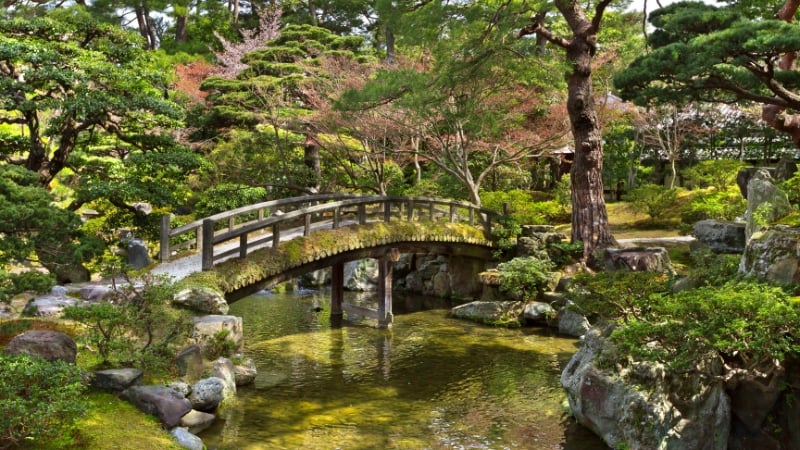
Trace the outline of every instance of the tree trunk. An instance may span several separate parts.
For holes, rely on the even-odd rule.
[[[800,115],[787,113],[786,108],[775,105],[766,105],[762,107],[762,119],[773,128],[779,131],[789,134],[796,146],[800,147]],[[777,19],[792,23],[795,15],[800,5],[800,0],[786,0],[783,6],[776,14]],[[791,70],[795,68],[795,62],[797,58],[797,52],[791,52],[784,55],[779,62],[778,65],[781,70]]]
[[[188,36],[187,32],[188,14],[183,14],[176,17],[175,32],[175,41],[183,43],[187,41]]]
[[[306,139],[304,146],[304,162],[311,175],[310,179],[307,182],[308,189],[312,192],[318,192],[320,187],[319,182],[321,178],[321,169],[319,145],[315,139],[309,135]]]
[[[572,70],[568,80],[568,108],[575,148],[574,160],[571,169],[572,195],[572,242],[582,241],[584,249],[584,259],[588,259],[595,250],[616,245],[609,226],[607,212],[603,195],[604,191],[602,179],[603,148],[599,122],[594,107],[591,62],[597,48],[598,35],[604,12],[612,0],[600,0],[595,6],[595,16],[590,20],[578,0],[556,0],[555,5],[568,24],[572,35],[569,39],[561,37],[545,27],[541,14],[537,14],[530,23],[521,29],[517,36],[535,34],[564,49]]]
[[[593,250],[617,245],[611,233],[603,194],[604,190],[602,176],[603,152],[601,130],[594,106],[594,100],[592,88],[591,61],[594,51],[595,34],[577,33],[575,23],[567,18],[575,34],[567,49],[567,58],[572,64],[573,70],[568,80],[568,109],[575,146],[575,155],[571,170],[572,194],[572,228],[571,237],[573,242],[582,241],[584,246],[584,257],[589,257]]]
[[[390,25],[386,25],[385,29],[386,59],[387,64],[394,64],[396,59],[395,42],[395,37],[393,29]]]

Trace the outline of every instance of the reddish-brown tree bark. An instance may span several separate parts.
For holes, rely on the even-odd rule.
[[[617,245],[611,233],[603,193],[602,169],[603,161],[602,137],[598,118],[596,112],[592,84],[592,72],[591,63],[597,48],[597,38],[604,11],[611,0],[602,0],[596,6],[594,16],[590,21],[578,0],[556,0],[556,7],[568,23],[573,36],[569,38],[559,37],[544,26],[544,21],[535,19],[519,32],[520,36],[535,34],[564,49],[568,60],[573,66],[568,81],[568,110],[575,147],[575,155],[571,170],[572,194],[572,241],[582,241],[584,245],[584,256],[588,258],[594,250]]]
[[[775,105],[766,105],[762,107],[762,119],[775,129],[790,135],[793,142],[800,147],[800,115],[796,114],[786,114],[786,107]],[[800,0],[786,0],[783,6],[776,14],[777,19],[792,23],[795,15],[800,5]],[[784,70],[793,70],[797,57],[797,52],[789,52],[782,57],[779,63],[779,69]]]

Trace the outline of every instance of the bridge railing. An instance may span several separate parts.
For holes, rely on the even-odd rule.
[[[373,222],[390,222],[394,220],[416,221],[423,220],[465,223],[475,226],[482,226],[487,237],[496,223],[497,213],[466,202],[420,197],[363,196],[343,194],[307,196],[254,204],[205,218],[171,230],[168,219],[162,219],[161,260],[166,262],[173,251],[183,248],[187,244],[169,245],[173,239],[186,235],[195,236],[186,241],[202,252],[202,270],[209,270],[217,262],[234,256],[245,257],[251,250],[270,245],[275,247],[288,236],[307,235],[318,229],[330,229]]]
[[[318,203],[360,197],[356,194],[323,194],[311,196],[299,196],[253,204],[220,213],[179,226],[171,229],[171,215],[162,215],[161,219],[159,260],[166,263],[173,255],[186,250],[200,250],[203,246],[203,234],[202,229],[204,220],[213,219],[218,232],[232,231],[238,228],[262,221],[274,212],[295,209]]]

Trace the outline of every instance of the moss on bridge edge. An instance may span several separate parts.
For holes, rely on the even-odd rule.
[[[422,221],[418,222],[376,223],[353,227],[317,231],[308,237],[301,237],[280,243],[277,249],[269,248],[260,249],[251,253],[244,259],[233,259],[217,264],[212,270],[191,274],[179,283],[183,286],[202,286],[217,289],[226,294],[274,276],[286,270],[320,259],[349,251],[402,242],[442,242],[463,243],[493,247],[492,243],[479,228],[465,224],[443,223]]]

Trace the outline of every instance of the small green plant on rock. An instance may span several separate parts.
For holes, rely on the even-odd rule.
[[[204,347],[206,357],[213,360],[222,357],[230,357],[236,352],[236,345],[234,341],[230,339],[230,330],[223,329],[216,332],[206,343]]]
[[[523,300],[530,300],[535,298],[543,291],[551,277],[554,266],[552,262],[532,257],[515,258],[507,262],[498,264],[497,268],[500,273],[500,290]]]

